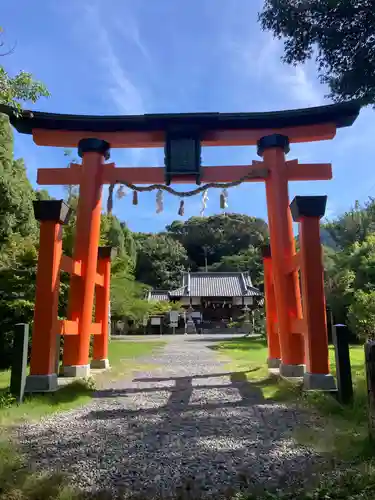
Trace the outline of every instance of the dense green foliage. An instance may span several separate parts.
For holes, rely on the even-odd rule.
[[[137,256],[136,275],[138,280],[148,284],[156,288],[167,289],[176,288],[180,286],[181,278],[181,273],[187,268],[188,260],[187,254],[183,245],[167,234],[145,234],[139,233],[136,238],[137,250]]]
[[[47,196],[46,192],[35,193],[27,178],[25,166],[22,159],[14,159],[13,136],[8,118],[0,113],[0,318],[1,322],[0,339],[0,366],[5,366],[9,364],[14,324],[21,322],[32,322],[35,288],[35,279],[38,235],[37,224],[33,216],[32,200],[41,199]],[[18,111],[22,102],[27,101],[35,102],[41,97],[50,95],[45,87],[40,81],[35,81],[30,73],[22,71],[13,77],[9,75],[4,66],[0,64],[0,104],[12,105]],[[1,56],[13,52],[5,50],[5,41],[0,39]],[[2,31],[0,27],[0,36]]]
[[[375,333],[375,313],[374,309],[375,285],[375,199],[371,199],[362,206],[356,203],[352,209],[334,220],[325,224],[324,229],[331,235],[332,247],[325,247],[326,288],[327,302],[332,309],[336,321],[343,322],[349,322],[353,333],[363,338],[367,338]]]
[[[185,247],[185,248],[194,270],[205,266],[205,256],[209,266],[218,263],[224,257],[238,255],[239,253],[248,251],[249,247],[258,248],[268,240],[268,230],[267,225],[263,219],[256,218],[241,214],[225,214],[208,217],[193,217],[185,222],[175,221],[165,229],[170,234]]]
[[[4,67],[0,65],[0,104],[11,105],[19,109],[20,105],[20,101],[28,101],[35,102],[42,96],[49,97],[49,93],[44,85],[40,81],[35,81],[30,73],[23,71],[21,71],[16,75],[12,77],[8,74]]]
[[[33,217],[32,205],[32,201],[35,197],[33,189],[27,178],[25,167],[22,160],[14,160],[13,155],[13,137],[8,118],[4,115],[0,115],[0,259],[7,258],[4,254],[14,238],[35,237],[37,228],[36,223]]]
[[[1,346],[0,365],[9,363],[14,324],[21,322],[31,322],[33,313],[33,305],[35,290],[35,275],[37,232],[37,225],[33,215],[32,200],[35,199],[35,194],[27,178],[25,168],[22,160],[14,160],[13,153],[13,137],[7,116],[0,115],[0,315],[1,323],[0,338]]]
[[[346,100],[354,98],[362,99],[365,104],[375,104],[375,0],[312,0],[308,1],[296,0],[265,0],[263,8],[259,18],[262,29],[271,31],[275,37],[284,40],[284,62],[294,65],[302,63],[315,56],[321,81],[330,87],[330,97],[336,100]]]
[[[207,268],[211,271],[222,272],[239,272],[250,271],[253,284],[258,285],[263,282],[263,268],[262,257],[260,247],[249,246],[247,250],[242,251],[237,254],[225,256],[221,257],[220,261],[213,264]]]
[[[136,276],[138,280],[158,289],[169,289],[181,286],[181,272],[189,268],[194,271],[199,270],[218,271],[250,271],[255,284],[262,282],[261,246],[268,242],[268,228],[264,220],[240,214],[226,214],[207,217],[193,217],[186,221],[175,221],[166,227],[166,232],[158,234],[136,234],[137,255]]]

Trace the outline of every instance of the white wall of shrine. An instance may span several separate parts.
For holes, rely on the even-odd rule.
[[[191,297],[191,299],[188,297],[181,297],[181,302],[183,306],[189,306],[191,302],[192,306],[197,306],[201,305],[201,297]],[[238,306],[242,306],[242,304],[247,305],[252,305],[253,303],[253,298],[251,297],[233,297],[232,302],[232,304]],[[214,298],[210,299],[214,301]],[[230,298],[227,302],[227,304],[230,300]]]
[[[233,297],[233,305],[236,305],[241,306],[242,304],[247,305],[252,305],[253,303],[253,298],[251,297],[243,297],[245,298],[239,297]]]

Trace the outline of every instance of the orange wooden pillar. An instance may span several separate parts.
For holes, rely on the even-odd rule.
[[[292,333],[291,325],[294,319],[299,317],[301,312],[300,297],[298,282],[294,273],[288,273],[288,265],[294,253],[294,239],[291,224],[288,189],[288,176],[285,155],[289,150],[289,142],[288,137],[278,134],[262,137],[258,142],[258,154],[263,157],[264,164],[268,171],[268,176],[266,180],[266,190],[272,259],[273,279],[275,295],[281,357],[280,374],[287,377],[299,377],[304,375],[304,347],[301,335]]]
[[[279,338],[277,326],[277,317],[275,300],[273,280],[272,266],[271,249],[269,245],[263,247],[264,284],[265,299],[266,313],[266,322],[268,351],[268,358],[267,362],[269,368],[279,368],[280,366],[281,359]]]
[[[64,339],[64,376],[83,377],[88,376],[90,372],[89,357],[90,332],[92,320],[97,263],[100,232],[101,201],[104,163],[105,159],[109,158],[109,144],[105,141],[93,138],[83,139],[79,142],[78,152],[82,160],[82,169],[77,216],[74,252],[73,259],[81,262],[82,270],[82,277],[72,276],[69,300],[69,319],[78,322],[78,336],[69,336]]]
[[[36,285],[36,293],[30,367],[30,374],[27,378],[26,385],[26,392],[42,392],[57,390],[56,358],[59,354],[56,350],[56,344],[58,309],[58,301],[60,278],[60,264],[62,253],[62,225],[68,221],[70,211],[68,206],[61,200],[34,201],[34,212],[36,219],[40,221],[40,241]]]
[[[96,285],[95,300],[95,323],[101,323],[101,335],[94,335],[93,358],[91,362],[91,368],[104,369],[109,368],[108,353],[109,327],[110,286],[111,260],[113,249],[108,245],[107,247],[99,247],[98,252],[98,273],[103,276],[103,286]]]
[[[324,271],[322,259],[322,249],[320,239],[320,219],[324,216],[327,196],[296,196],[291,204],[291,210],[294,220],[299,223],[300,247],[300,258],[303,298],[303,306],[305,330],[306,373],[304,375],[304,385],[306,389],[322,389],[326,390],[335,389],[335,380],[329,372],[328,341],[324,287]]]

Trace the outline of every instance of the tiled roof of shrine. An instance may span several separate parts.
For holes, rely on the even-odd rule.
[[[168,292],[156,290],[152,291],[149,300],[168,300],[169,298],[192,297],[241,297],[245,296],[250,297],[259,296],[263,296],[262,292],[257,288],[253,287],[250,276],[248,272],[184,272],[182,279],[182,287],[172,290]]]

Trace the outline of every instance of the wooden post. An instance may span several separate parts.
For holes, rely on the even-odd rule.
[[[69,320],[78,321],[78,335],[66,337],[64,343],[64,352],[63,363],[65,376],[82,377],[88,376],[90,372],[89,355],[90,333],[94,301],[95,283],[97,268],[98,248],[100,233],[101,200],[104,164],[104,160],[109,158],[109,144],[105,141],[92,138],[80,140],[78,152],[82,159],[82,170],[77,215],[75,245],[73,255],[74,260],[82,262],[82,276],[72,276],[69,300]]]
[[[11,394],[15,397],[19,403],[22,403],[24,395],[26,383],[27,364],[28,352],[29,326],[28,324],[16,324],[15,327],[13,349],[13,357],[11,371],[10,390]]]
[[[36,286],[36,293],[33,330],[32,337],[30,369],[30,374],[27,378],[25,392],[40,392],[57,390],[56,359],[56,328],[58,312],[58,300],[60,280],[60,265],[62,253],[62,225],[68,221],[70,213],[69,207],[61,200],[43,200],[34,202],[34,212],[36,219],[40,221],[40,240]]]
[[[371,441],[375,442],[375,340],[370,340],[366,342],[364,347],[365,351],[365,358],[366,376],[368,399],[368,411],[369,433]]]
[[[304,388],[309,389],[335,390],[336,386],[333,376],[329,373],[328,342],[324,288],[322,253],[320,238],[320,219],[324,216],[327,196],[296,196],[291,204],[291,211],[295,222],[299,222],[300,250],[301,277],[303,293],[303,306],[305,330],[304,335],[305,342],[306,372],[304,376]]]
[[[342,324],[337,324],[332,326],[332,337],[335,348],[336,372],[338,395],[339,401],[343,404],[350,404],[353,400],[353,388],[351,370],[349,342],[349,332],[347,326]]]
[[[301,308],[298,302],[301,301],[298,282],[293,273],[288,273],[287,265],[294,253],[294,236],[291,227],[288,188],[288,175],[285,155],[289,150],[289,142],[288,137],[278,134],[262,137],[258,142],[258,154],[263,157],[265,166],[269,171],[269,175],[266,180],[266,193],[271,246],[272,250],[272,260],[273,278],[281,355],[280,374],[287,377],[299,377],[304,375],[304,349],[302,336],[292,333],[291,323],[294,318],[298,318]],[[298,284],[298,290],[294,289]]]

